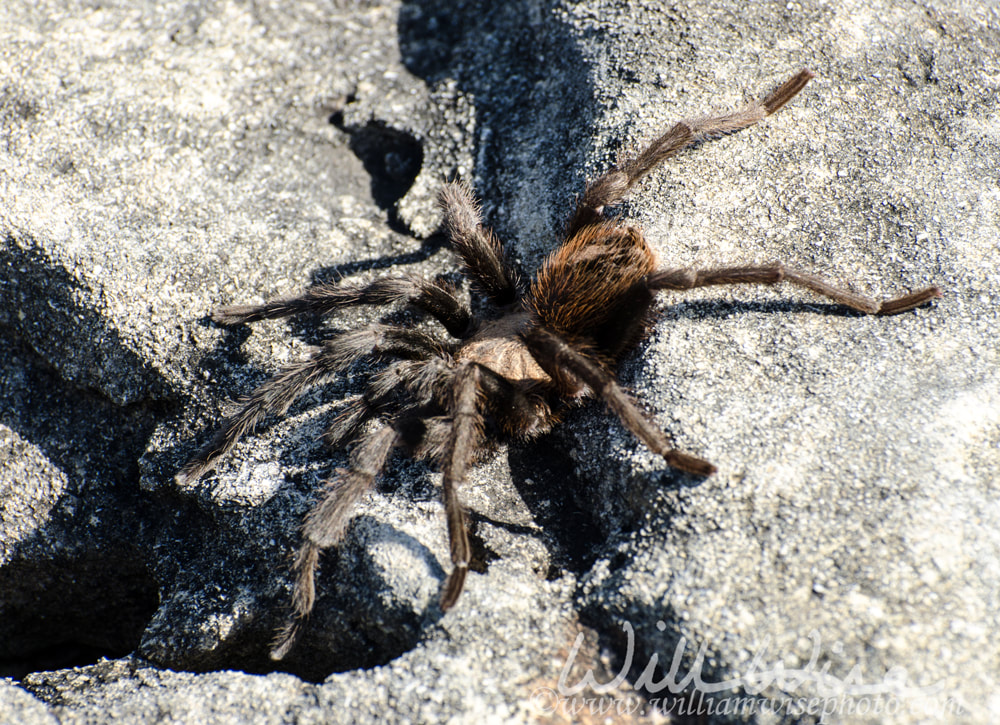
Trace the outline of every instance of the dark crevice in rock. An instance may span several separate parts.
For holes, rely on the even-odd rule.
[[[0,401],[0,423],[10,431],[2,441],[12,466],[0,480],[0,656],[0,671],[16,678],[40,669],[75,666],[132,652],[158,604],[158,586],[147,568],[145,548],[151,507],[138,496],[136,462],[162,410],[159,404],[118,405],[93,390],[80,389],[66,380],[11,329],[0,326]]]
[[[118,658],[133,652],[147,623],[159,605],[158,586],[135,553],[122,550],[114,553],[95,551],[80,556],[40,561],[23,561],[4,567],[0,576],[0,591],[6,592],[3,598],[3,653],[0,657],[0,676],[20,678],[32,672],[95,664],[101,657]]]

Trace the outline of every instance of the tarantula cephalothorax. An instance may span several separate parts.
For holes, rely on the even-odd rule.
[[[445,229],[466,273],[497,311],[486,320],[477,319],[451,289],[439,282],[401,276],[384,278],[362,286],[318,284],[299,296],[254,306],[228,306],[213,313],[216,323],[230,325],[303,313],[324,314],[345,306],[405,302],[435,318],[449,334],[448,340],[403,327],[377,324],[328,339],[307,358],[286,368],[255,390],[211,442],[177,474],[180,481],[196,480],[266,415],[281,415],[304,389],[366,357],[385,363],[361,395],[347,401],[324,435],[331,445],[356,440],[347,470],[338,470],[303,523],[301,547],[295,561],[294,615],[277,639],[271,657],[284,657],[314,604],[314,574],[320,552],[342,539],[354,505],[372,486],[394,448],[400,446],[440,466],[453,570],[442,587],[441,610],[453,607],[463,588],[470,559],[465,512],[458,493],[468,468],[493,440],[530,438],[550,430],[565,409],[590,396],[600,397],[634,435],[675,468],[704,477],[717,470],[711,463],[672,448],[666,437],[615,380],[618,359],[636,344],[646,328],[656,293],[711,285],[790,282],[865,313],[891,315],[912,309],[941,294],[934,286],[883,303],[834,286],[815,276],[777,264],[707,269],[657,269],[654,256],[639,230],[604,218],[603,209],[618,202],[638,180],[658,164],[697,141],[748,127],[777,111],[803,88],[813,75],[804,69],[764,98],[733,113],[680,121],[641,151],[587,185],[568,224],[565,242],[546,260],[534,280],[526,285],[495,236],[483,224],[471,191],[462,184],[447,184],[441,195]],[[379,421],[362,435],[362,429],[372,420]]]

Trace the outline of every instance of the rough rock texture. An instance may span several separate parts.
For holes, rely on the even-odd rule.
[[[0,670],[0,723],[136,721],[283,722],[602,720],[601,706],[648,721],[654,704],[718,721],[995,721],[1000,715],[1000,601],[1000,392],[1000,244],[1000,13],[977,2],[819,2],[480,2],[166,2],[134,5],[11,0],[0,9]],[[714,461],[721,471],[703,482],[666,469],[597,404],[582,408],[549,439],[503,450],[468,482],[478,566],[458,607],[442,617],[435,600],[449,560],[435,473],[398,458],[379,491],[363,504],[341,550],[323,559],[318,607],[300,647],[276,669],[265,653],[289,595],[288,560],[313,493],[346,456],[317,442],[325,418],[364,375],[364,368],[320,388],[238,447],[215,474],[180,491],[172,475],[234,401],[325,333],[315,321],[282,321],[225,331],[206,321],[210,308],[293,292],[316,280],[373,278],[391,268],[454,279],[455,262],[436,235],[435,191],[445,178],[466,177],[479,189],[486,217],[529,270],[556,245],[566,213],[587,177],[679,118],[739,105],[747,92],[761,94],[803,66],[818,76],[784,111],[758,127],[690,150],[642,183],[619,212],[642,226],[666,266],[785,261],[882,297],[935,282],[947,289],[942,301],[897,318],[863,318],[794,288],[706,290],[666,299],[650,339],[627,361],[621,374],[680,447]],[[600,700],[566,693],[589,670],[603,683],[622,669],[629,677]],[[383,315],[360,309],[332,317],[327,327],[344,330]]]

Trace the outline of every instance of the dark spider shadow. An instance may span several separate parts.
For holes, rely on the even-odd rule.
[[[657,311],[657,320],[674,319],[690,319],[694,320],[719,319],[750,313],[765,314],[794,313],[849,318],[871,316],[841,304],[835,303],[803,302],[787,300],[759,301],[742,301],[727,298],[723,299],[682,301],[667,304]]]
[[[401,266],[416,264],[428,260],[435,254],[448,246],[446,238],[442,233],[436,233],[420,241],[418,247],[413,251],[403,253],[347,262],[318,268],[310,273],[310,285],[340,282],[342,279],[361,272],[386,269],[395,269]],[[408,236],[414,242],[419,241]]]

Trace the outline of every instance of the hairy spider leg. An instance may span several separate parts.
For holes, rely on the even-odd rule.
[[[365,357],[386,355],[395,357],[426,358],[439,352],[440,344],[430,336],[418,331],[383,325],[373,325],[362,329],[345,333],[325,342],[307,358],[290,365],[262,384],[247,397],[239,411],[225,422],[209,444],[196,454],[177,474],[176,481],[182,486],[194,481],[210,469],[218,458],[230,451],[244,434],[251,431],[268,415],[283,415],[295,399],[310,387]]]
[[[366,285],[345,285],[323,284],[313,286],[297,296],[273,300],[260,305],[234,305],[221,307],[212,314],[213,320],[221,325],[233,325],[306,313],[325,315],[342,307],[361,305],[383,305],[403,301],[435,317],[453,337],[461,337],[470,327],[473,321],[471,313],[467,306],[456,298],[452,290],[440,283],[411,276],[380,278]]]
[[[481,210],[468,184],[451,182],[445,185],[440,193],[439,204],[444,214],[443,225],[453,247],[461,259],[466,273],[495,305],[503,307],[512,304],[520,299],[524,291],[523,277],[509,258],[502,244],[492,231],[482,225]]]
[[[453,569],[442,589],[440,604],[442,611],[447,611],[455,604],[464,587],[471,554],[469,548],[467,515],[460,499],[459,492],[469,466],[476,454],[483,427],[483,407],[487,399],[492,401],[491,410],[499,419],[499,424],[507,430],[524,429],[533,430],[542,426],[548,413],[548,406],[539,407],[538,401],[530,401],[523,391],[502,376],[478,362],[464,362],[454,372],[448,431],[443,447],[434,443],[424,444],[430,455],[442,461],[442,484]],[[409,423],[418,422],[431,433],[434,419],[419,420],[411,417]],[[426,433],[422,433],[423,437],[432,438]]]
[[[397,374],[399,362],[390,365],[385,369],[375,374],[364,393],[347,399],[327,428],[322,437],[324,442],[331,447],[337,447],[354,441],[364,425],[384,411],[392,397],[397,392],[399,379]]]
[[[385,465],[392,450],[401,441],[398,433],[393,427],[383,426],[364,438],[351,454],[349,468],[337,470],[337,476],[326,483],[320,499],[306,517],[302,529],[303,542],[294,562],[295,579],[292,603],[293,613],[288,622],[278,633],[272,647],[271,658],[279,661],[288,653],[315,604],[315,573],[320,552],[339,543],[342,539],[354,509],[361,497],[370,491]]]
[[[688,146],[702,140],[737,131],[754,125],[781,108],[803,88],[814,75],[810,70],[802,70],[761,101],[753,101],[743,108],[728,114],[687,119],[678,122],[636,155],[623,161],[588,185],[568,226],[567,236],[572,236],[584,226],[601,222],[603,209],[620,201],[636,182],[656,166]]]
[[[697,457],[677,451],[671,447],[665,434],[646,417],[634,401],[618,384],[612,374],[553,331],[540,326],[532,328],[524,333],[524,339],[533,356],[554,381],[564,380],[566,371],[590,387],[618,417],[627,428],[653,451],[663,457],[670,466],[699,476],[709,476],[717,470],[714,465]]]
[[[471,556],[467,528],[467,515],[459,496],[459,488],[465,479],[467,469],[475,453],[476,442],[481,434],[482,420],[480,413],[480,384],[481,374],[479,366],[474,364],[464,364],[457,370],[454,380],[453,398],[450,408],[452,420],[451,430],[444,453],[442,485],[453,569],[447,578],[441,593],[440,608],[446,611],[454,605],[463,589]]]
[[[727,267],[705,270],[682,269],[662,270],[649,275],[646,282],[651,290],[669,289],[674,290],[683,290],[712,285],[741,284],[776,284],[783,281],[806,288],[866,314],[893,315],[913,309],[941,295],[941,290],[934,285],[900,297],[880,301],[834,286],[816,275],[788,268],[780,263],[760,266]]]
[[[347,399],[327,428],[322,437],[324,442],[331,447],[336,447],[355,439],[363,426],[378,413],[364,395],[357,395]]]

